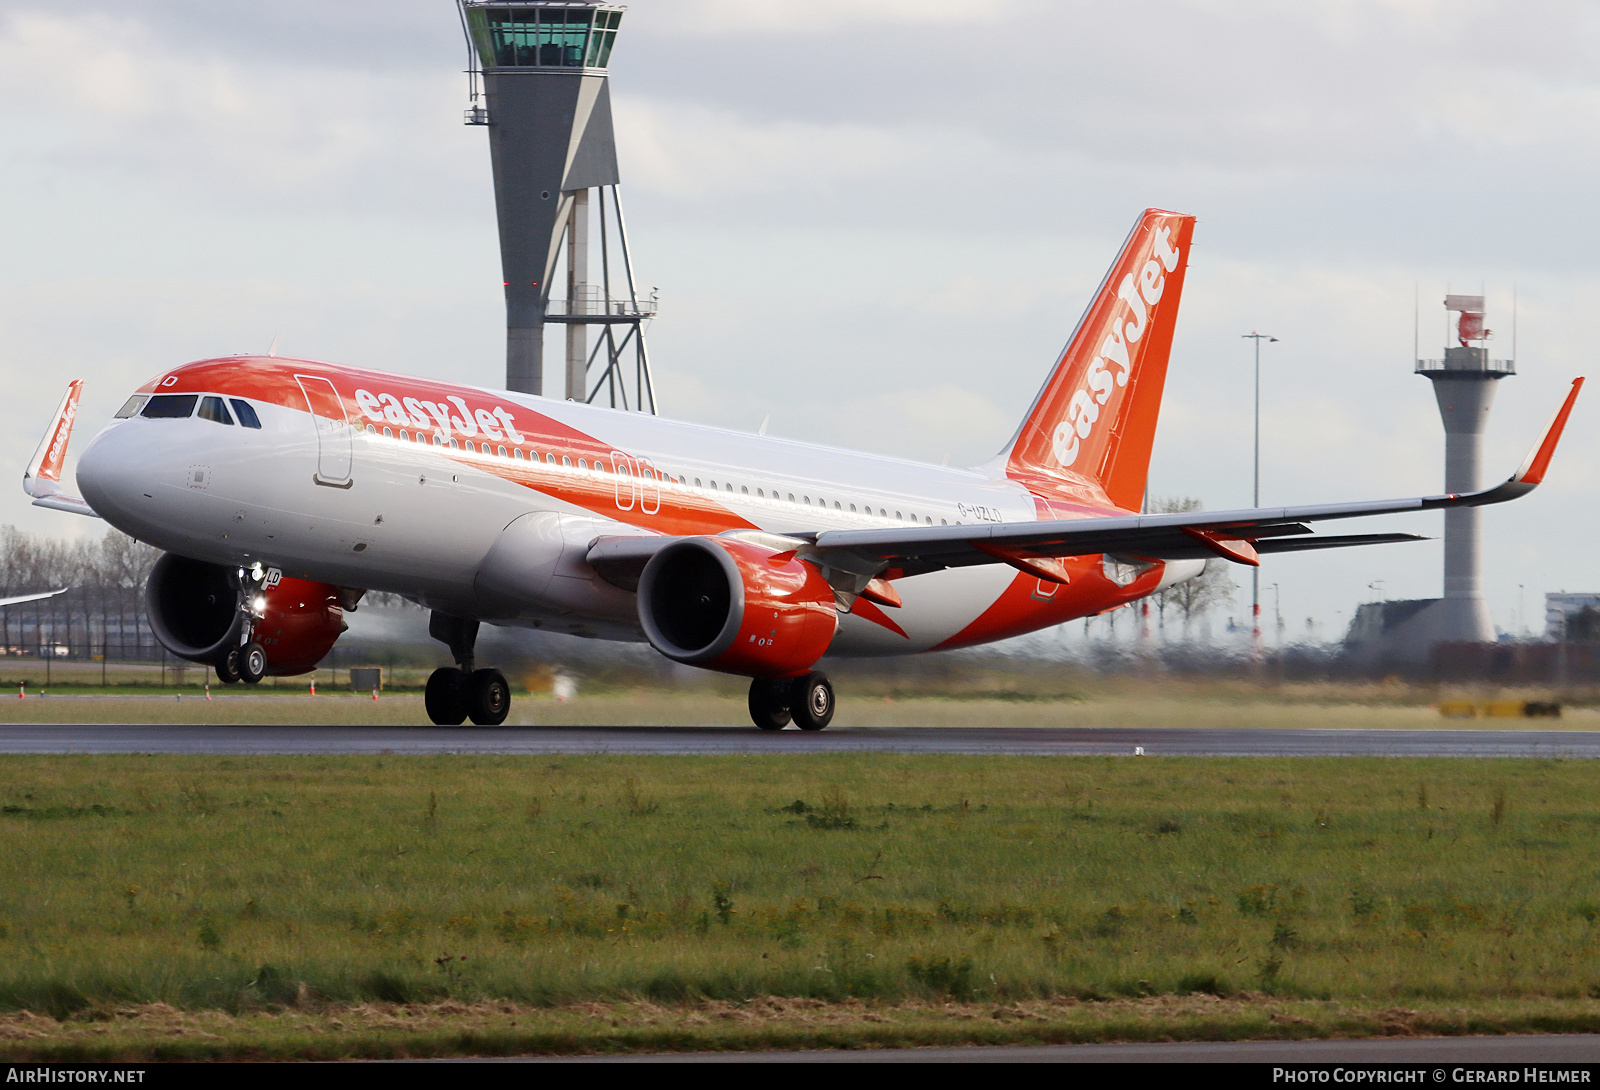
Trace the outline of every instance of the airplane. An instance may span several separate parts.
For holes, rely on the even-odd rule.
[[[23,480],[38,505],[94,516],[163,551],[145,588],[154,635],[174,655],[211,665],[226,682],[308,672],[328,653],[366,591],[394,592],[431,609],[429,633],[448,647],[455,664],[430,675],[423,702],[433,724],[501,724],[512,698],[503,674],[474,660],[479,624],[522,626],[602,639],[646,641],[669,660],[750,678],[750,717],[761,730],[823,730],[835,714],[835,690],[817,664],[821,657],[898,655],[985,644],[1117,608],[1199,575],[1209,557],[1251,566],[1273,553],[1419,540],[1406,533],[1315,536],[1313,522],[1498,503],[1526,494],[1541,482],[1584,379],[1578,378],[1528,459],[1505,483],[1471,494],[1216,512],[1140,514],[1195,217],[1152,208],[1142,213],[1014,436],[989,463],[964,470],[676,421],[591,405],[274,356],[239,355],[179,365],[139,387],[79,458],[77,497],[64,491],[60,477],[82,382],[72,382]]]

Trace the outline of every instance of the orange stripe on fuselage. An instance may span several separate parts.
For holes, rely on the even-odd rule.
[[[1019,573],[990,607],[961,631],[931,649],[944,650],[976,645],[1022,635],[1086,616],[1095,615],[1151,594],[1161,578],[1162,565],[1156,564],[1124,588],[1105,577],[1100,555],[1063,558],[1062,562],[1071,576],[1071,585],[1060,585]]]
[[[142,393],[214,393],[240,397],[301,412],[310,411],[296,375],[325,377],[339,394],[348,422],[364,431],[370,425],[380,440],[382,427],[484,445],[485,452],[412,442],[452,461],[606,517],[668,535],[716,534],[726,530],[756,528],[752,523],[701,494],[671,483],[643,457],[632,455],[524,405],[474,388],[284,357],[235,357],[194,362],[168,372],[139,388]],[[357,390],[394,400],[381,408],[406,416],[406,424],[394,419],[373,420],[356,396]],[[570,467],[513,458],[510,451],[517,448],[572,461]],[[452,426],[447,437],[435,414],[424,408],[421,426],[406,401],[440,408]],[[619,500],[619,483],[634,489],[632,507],[624,508]],[[579,471],[578,459],[609,467],[612,472]],[[631,476],[623,478],[615,472],[618,453],[625,456]],[[486,414],[501,437],[487,436],[478,414]],[[512,441],[495,409],[502,412],[522,441]],[[470,414],[471,432],[460,426]],[[466,414],[450,399],[458,399],[466,406]]]

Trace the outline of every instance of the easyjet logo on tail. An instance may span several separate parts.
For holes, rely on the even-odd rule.
[[[1123,310],[1115,318],[1085,374],[1083,383],[1073,394],[1067,406],[1066,416],[1054,429],[1051,446],[1055,459],[1063,468],[1071,467],[1078,457],[1082,441],[1089,439],[1115,391],[1126,386],[1131,372],[1133,350],[1147,330],[1154,309],[1164,295],[1166,275],[1177,270],[1183,254],[1172,244],[1170,227],[1162,226],[1154,232],[1151,256],[1137,273],[1126,273],[1117,288],[1116,297]]]

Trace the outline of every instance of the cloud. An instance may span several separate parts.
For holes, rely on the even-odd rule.
[[[463,89],[451,71],[376,74],[333,66],[291,66],[253,54],[183,50],[134,16],[75,12],[71,17],[28,11],[12,13],[0,27],[0,95],[12,117],[21,111],[48,120],[51,134],[41,156],[59,172],[123,175],[224,205],[344,207],[348,213],[393,204],[449,214],[448,187],[478,178],[452,162],[453,106]]]
[[[979,25],[997,23],[1024,9],[1023,3],[995,0],[840,0],[676,0],[665,17],[657,16],[650,26],[654,31],[688,36],[721,35],[732,36],[781,34],[788,38],[824,36],[867,26],[898,25]]]
[[[780,193],[826,193],[850,183],[918,169],[933,157],[935,141],[929,134],[857,123],[757,122],[730,111],[692,102],[667,102],[618,93],[615,112],[618,143],[629,190],[653,192],[691,203],[725,204],[730,196],[764,196]]]

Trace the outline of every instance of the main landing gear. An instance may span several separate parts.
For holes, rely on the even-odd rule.
[[[828,726],[834,714],[835,698],[831,684],[825,674],[814,671],[796,678],[780,679],[752,679],[747,706],[757,728],[772,731],[782,730],[791,720],[802,730],[819,731]]]
[[[474,648],[479,625],[477,621],[453,617],[434,611],[430,617],[429,635],[448,645],[457,666],[437,669],[428,679],[425,692],[425,706],[430,719],[435,725],[460,725],[467,719],[480,726],[497,726],[504,722],[509,712],[511,697],[509,685],[501,672],[492,668],[475,669]]]

